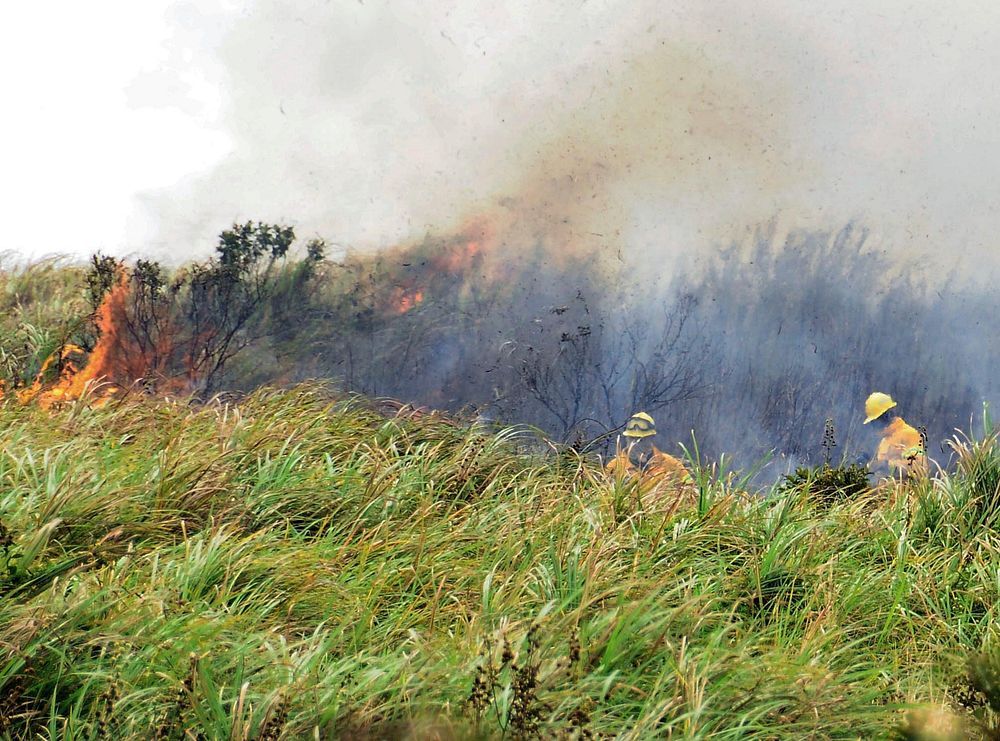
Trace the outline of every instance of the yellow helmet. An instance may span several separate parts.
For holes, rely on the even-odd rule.
[[[870,394],[865,403],[865,408],[866,418],[863,424],[867,424],[881,416],[887,411],[897,405],[895,401],[887,394],[880,392],[875,392]]]
[[[656,435],[655,422],[651,416],[644,412],[637,412],[628,420],[625,430],[623,434],[628,437],[637,438],[641,438]]]

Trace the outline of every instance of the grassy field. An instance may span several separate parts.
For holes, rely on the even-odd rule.
[[[994,735],[996,612],[1000,603],[1000,451],[993,436],[960,444],[956,470],[919,484],[881,487],[832,505],[812,496],[809,484],[745,496],[736,477],[714,469],[696,469],[697,486],[690,504],[641,497],[630,483],[607,479],[598,464],[567,451],[544,453],[525,431],[487,433],[432,416],[387,418],[362,401],[335,398],[325,387],[306,385],[287,391],[262,390],[236,404],[198,405],[134,397],[97,406],[81,401],[48,410],[6,399],[0,406],[0,730],[8,738],[266,739],[289,738],[823,738],[932,737]]]

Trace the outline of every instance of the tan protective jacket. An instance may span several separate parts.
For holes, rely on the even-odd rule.
[[[876,455],[876,461],[887,463],[891,469],[903,471],[910,476],[917,476],[926,475],[927,469],[926,455],[919,431],[905,422],[901,417],[895,417],[884,430]]]
[[[615,456],[609,460],[605,466],[605,470],[609,475],[638,476],[641,480],[643,489],[658,487],[660,484],[671,485],[693,484],[693,479],[681,460],[660,450],[653,444],[652,453],[648,461],[643,468],[639,468],[630,460],[628,448],[619,448]]]

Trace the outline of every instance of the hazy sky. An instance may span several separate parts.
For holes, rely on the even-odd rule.
[[[882,245],[902,255],[934,249],[946,263],[977,267],[996,253],[1000,221],[1000,6],[992,2],[879,2],[865,10],[856,2],[641,0],[408,2],[372,0],[193,2],[103,0],[99,2],[9,3],[0,12],[0,59],[7,103],[1,154],[6,249],[20,253],[150,252],[174,259],[203,254],[231,221],[251,218],[292,223],[303,236],[320,235],[339,245],[376,246],[459,225],[480,212],[500,209],[532,233],[555,233],[558,244],[584,238],[639,255],[673,256],[700,250],[771,217],[791,226],[837,225],[858,217],[873,229]]]

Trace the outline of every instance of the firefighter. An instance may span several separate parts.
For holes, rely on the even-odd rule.
[[[907,423],[899,416],[888,417],[886,413],[898,405],[890,395],[880,392],[871,393],[865,403],[866,418],[864,424],[875,423],[875,427],[880,430],[881,437],[874,460],[881,464],[886,464],[894,474],[898,472],[900,476],[913,477],[926,475],[927,463],[924,442],[919,431]]]
[[[682,461],[673,456],[658,449],[652,440],[657,433],[654,419],[649,414],[639,411],[628,420],[623,436],[630,439],[624,448],[619,438],[615,455],[605,466],[608,473],[626,476],[640,476],[652,482],[690,483],[692,479]]]

